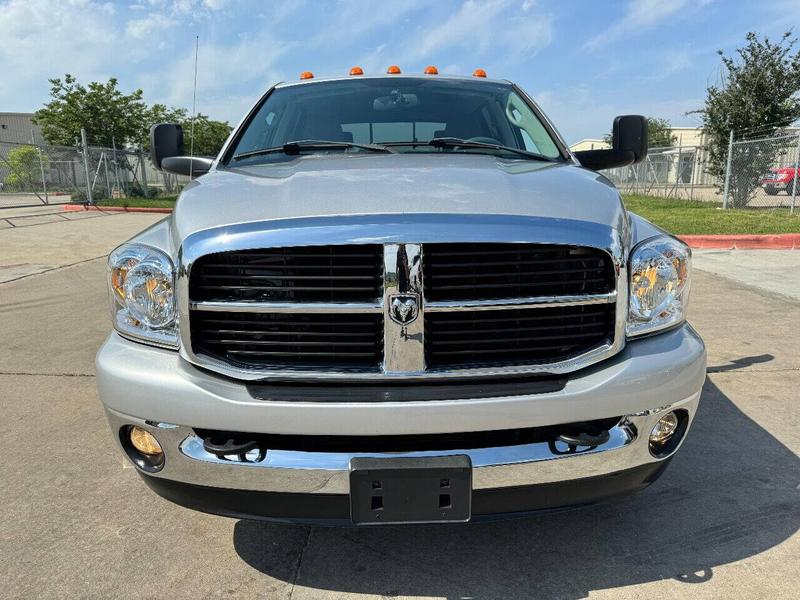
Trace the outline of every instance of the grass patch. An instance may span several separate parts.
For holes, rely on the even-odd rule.
[[[800,233],[800,211],[796,210],[794,215],[790,215],[788,209],[757,209],[721,210],[718,204],[709,202],[667,199],[657,197],[634,195],[622,195],[627,209],[647,219],[662,228],[674,234],[763,234]]]
[[[169,197],[147,198],[136,197],[132,198],[106,199],[99,199],[95,202],[97,206],[108,206],[152,208],[174,208],[177,196]]]

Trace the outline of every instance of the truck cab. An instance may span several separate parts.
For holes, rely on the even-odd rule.
[[[647,151],[645,119],[629,115],[614,119],[612,148],[573,154],[531,97],[512,82],[487,78],[481,70],[467,77],[439,75],[435,68],[409,75],[392,66],[387,73],[317,79],[311,74],[271,87],[255,104],[214,159],[185,156],[180,125],[158,124],[151,131],[152,162],[160,169],[194,177],[181,194],[171,215],[116,249],[108,259],[113,330],[97,355],[97,384],[114,439],[152,491],[189,508],[235,517],[357,525],[464,522],[588,504],[642,489],[657,479],[683,442],[696,412],[705,375],[705,347],[686,319],[692,256],[686,244],[626,210],[617,189],[599,171],[643,160]]]

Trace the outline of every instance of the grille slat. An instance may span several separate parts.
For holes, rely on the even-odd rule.
[[[427,314],[425,324],[425,346],[426,362],[429,368],[467,368],[471,366],[543,364],[566,360],[613,340],[615,320],[615,304],[600,306],[590,305],[528,309],[513,309],[493,311],[489,320],[480,311],[440,312]],[[537,327],[524,327],[529,322],[546,323]],[[536,331],[538,335],[530,335],[531,331]]]
[[[382,295],[383,246],[373,244],[292,248],[283,248],[235,251],[206,255],[197,260],[193,266],[190,284],[190,295],[193,301],[236,302],[367,302],[376,301]]]
[[[305,314],[217,312],[193,311],[191,317],[191,337],[195,353],[209,355],[243,368],[265,368],[287,366],[306,368],[324,368],[343,366],[368,370],[378,370],[382,359],[383,345],[382,314]]]
[[[614,271],[611,257],[600,249],[563,245],[481,243],[465,244],[428,244],[424,246],[423,263],[425,294],[428,301],[451,301],[533,297],[547,295],[601,294],[614,290]]]

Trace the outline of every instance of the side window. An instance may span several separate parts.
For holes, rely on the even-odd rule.
[[[268,147],[271,141],[274,137],[274,132],[280,121],[275,111],[270,111],[265,115],[258,114],[245,132],[237,147],[237,152],[243,152]]]
[[[341,128],[343,132],[352,134],[354,143],[365,144],[371,143],[370,123],[346,123],[341,125]]]
[[[519,131],[524,142],[525,150],[535,152],[539,152],[539,149],[538,149],[528,133],[524,129],[520,129]]]
[[[427,141],[433,139],[437,131],[444,131],[446,127],[446,123],[438,122],[418,122],[415,126],[415,141]]]
[[[518,129],[527,150],[533,151],[554,158],[560,156],[557,146],[535,114],[517,94],[510,93],[505,108],[506,117],[511,124]]]
[[[373,141],[376,143],[398,141],[411,141],[413,127],[411,122],[401,122],[397,123],[373,123]]]

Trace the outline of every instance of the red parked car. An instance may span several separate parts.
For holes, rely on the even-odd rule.
[[[800,178],[794,167],[784,167],[782,168],[773,168],[762,178],[761,183],[762,187],[768,195],[776,195],[780,191],[786,191],[789,196],[793,193],[793,181],[797,181],[797,192],[800,193]]]

